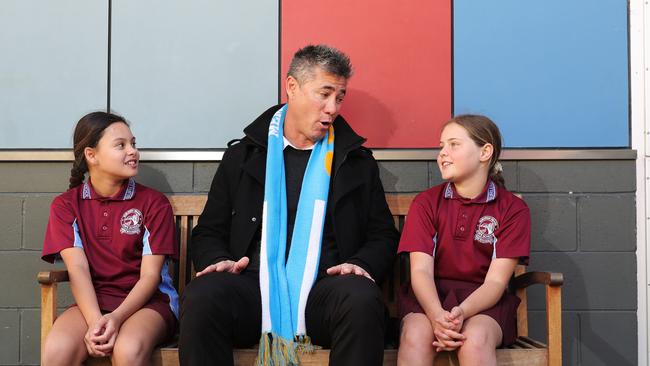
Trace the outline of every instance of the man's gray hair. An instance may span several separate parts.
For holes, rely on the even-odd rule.
[[[330,74],[348,79],[352,76],[352,68],[349,57],[337,49],[326,45],[309,45],[300,49],[295,53],[290,65],[287,76],[292,76],[301,84],[311,79],[314,75],[314,67],[320,67],[326,72]]]

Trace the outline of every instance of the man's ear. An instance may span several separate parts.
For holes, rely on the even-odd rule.
[[[298,82],[293,76],[289,75],[286,80],[285,87],[288,99],[292,99],[294,96],[299,86]]]
[[[84,150],[84,156],[88,165],[97,165],[97,160],[95,154],[95,149],[94,149],[90,147],[86,147]]]
[[[485,162],[490,161],[491,158],[494,152],[494,148],[492,144],[488,143],[486,143],[481,149],[480,160],[481,162]]]

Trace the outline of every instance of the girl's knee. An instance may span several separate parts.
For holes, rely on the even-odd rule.
[[[458,351],[465,352],[477,354],[489,354],[494,353],[497,346],[493,335],[489,333],[487,329],[472,329],[471,331],[467,331],[463,333],[466,338],[463,344]]]
[[[151,346],[147,344],[144,340],[137,337],[118,337],[114,346],[112,354],[113,364],[116,365],[135,365],[142,364],[150,358],[150,354],[152,350]]]
[[[83,361],[87,352],[83,341],[79,342],[65,337],[47,337],[44,345],[42,351],[41,359],[44,366],[81,364]]]
[[[431,353],[435,351],[434,347],[432,346],[433,338],[433,331],[429,325],[424,323],[420,324],[406,323],[402,328],[400,339],[400,348],[404,347],[406,349],[422,352]]]

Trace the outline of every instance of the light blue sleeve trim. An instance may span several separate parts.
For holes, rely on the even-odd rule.
[[[72,226],[73,228],[74,238],[73,247],[83,248],[83,244],[81,238],[80,239],[79,229],[77,224],[77,220],[76,218],[73,222]]]
[[[152,251],[150,245],[149,238],[150,234],[149,230],[148,230],[145,225],[145,231],[143,237],[143,246],[142,255],[151,255],[152,253]]]
[[[169,274],[169,258],[165,259],[161,272],[161,282],[159,286],[159,290],[164,294],[168,296],[169,300],[169,305],[176,318],[179,319],[179,298],[178,294],[176,290],[173,286],[172,278]]]
[[[433,240],[434,247],[433,249],[432,256],[435,257],[437,248],[437,233],[436,233],[433,238],[432,240]]]

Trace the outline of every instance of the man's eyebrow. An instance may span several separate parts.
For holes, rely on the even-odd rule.
[[[325,85],[320,88],[323,89],[333,92],[337,90],[336,89],[334,86],[329,85]],[[340,89],[341,94],[346,94],[346,90],[347,89],[344,88]]]

